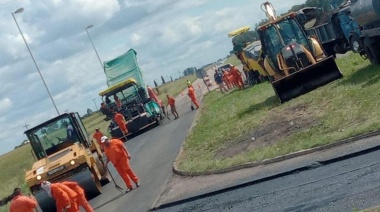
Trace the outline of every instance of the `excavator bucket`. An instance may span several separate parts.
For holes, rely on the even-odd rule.
[[[334,59],[332,56],[322,60],[315,64],[293,73],[285,77],[278,80],[271,82],[276,94],[280,100],[281,103],[285,102],[304,94],[309,92],[321,86],[323,86],[331,82],[343,77],[343,76],[336,64]]]

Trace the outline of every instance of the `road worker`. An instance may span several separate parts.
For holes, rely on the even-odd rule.
[[[101,139],[102,144],[103,142],[104,152],[107,156],[107,160],[105,164],[105,168],[107,168],[107,164],[111,161],[117,171],[124,181],[127,187],[126,193],[132,190],[133,188],[132,183],[131,185],[131,180],[135,183],[136,187],[140,187],[139,179],[133,171],[130,166],[129,159],[130,161],[131,157],[127,149],[121,140],[115,138],[110,140],[107,136],[103,136]]]
[[[228,89],[232,89],[233,87],[233,80],[232,82],[233,78],[232,79],[231,75],[228,70],[223,69],[222,72],[223,76],[222,78],[224,83],[226,84],[227,88]]]
[[[114,120],[119,127],[119,128],[122,132],[124,136],[125,137],[126,137],[128,133],[127,124],[127,123],[124,116],[120,113],[116,111],[114,111],[115,115],[114,116]]]
[[[150,100],[151,99],[157,103],[160,107],[161,109],[163,105],[163,103],[159,98],[156,93],[151,87],[147,85],[147,89]]]
[[[65,181],[61,183],[64,185],[65,185],[78,194],[77,201],[78,207],[81,206],[87,212],[92,212],[94,211],[88,202],[85,196],[84,190],[75,182]]]
[[[101,138],[104,134],[98,129],[100,128],[96,128],[94,134],[93,133],[93,138],[97,141],[100,147],[102,146],[101,143]]]
[[[34,198],[22,195],[22,192],[20,188],[15,188],[13,194],[8,197],[6,201],[12,200],[11,201],[11,202],[9,210],[11,212],[33,212],[36,210],[37,206],[37,202]],[[8,202],[2,202],[6,204]]]
[[[114,100],[118,111],[120,111],[122,108],[122,103],[120,99],[119,99],[117,95],[114,95]]]
[[[79,212],[77,201],[78,194],[65,185],[64,185],[60,183],[53,183],[53,184],[48,181],[43,181],[41,184],[41,188],[46,191],[49,196],[53,198],[56,202],[56,204],[57,212],[62,212],[60,211],[69,212]]]
[[[178,113],[176,109],[175,103],[175,99],[172,97],[168,95],[166,95],[168,100],[167,108],[169,105],[171,109],[171,113],[174,115],[175,119],[178,119],[179,117]]]
[[[194,93],[194,88],[192,86],[188,86],[188,95],[190,98],[192,102],[193,102],[197,109],[199,108],[199,105],[196,99],[195,92]]]
[[[233,65],[230,69],[230,72],[234,79],[234,81],[236,85],[237,86],[241,89],[245,88],[244,87],[244,85],[240,71],[235,67]]]

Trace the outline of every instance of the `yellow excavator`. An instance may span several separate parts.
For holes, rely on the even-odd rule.
[[[261,5],[261,9],[265,12],[270,22],[258,27],[257,31],[259,36],[262,47],[262,51],[264,58],[264,67],[267,73],[273,77],[272,85],[275,92],[279,99],[282,103],[290,100],[343,77],[343,76],[336,64],[333,57],[327,57],[321,45],[315,37],[308,37],[296,18],[296,13],[290,13],[286,15],[278,17],[271,3],[266,2]]]
[[[263,66],[263,59],[261,56],[261,45],[260,41],[247,42],[243,39],[238,39],[241,37],[250,32],[250,27],[246,26],[235,30],[228,33],[228,37],[232,37],[233,38],[232,42],[234,46],[233,53],[236,55],[243,65],[244,70],[246,70],[249,76],[252,76],[254,82],[253,84],[259,83],[264,79],[261,79],[270,75],[266,71]],[[243,43],[239,43],[235,40],[243,40]],[[242,45],[240,48],[235,45]]]

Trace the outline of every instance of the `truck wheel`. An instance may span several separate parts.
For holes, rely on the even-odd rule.
[[[379,49],[376,44],[370,45],[365,44],[365,47],[364,47],[366,55],[367,55],[367,57],[370,61],[372,65],[374,65],[379,64],[380,60],[380,54]]]
[[[357,53],[361,51],[362,47],[359,35],[355,33],[351,36],[350,41],[350,47],[352,52]]]

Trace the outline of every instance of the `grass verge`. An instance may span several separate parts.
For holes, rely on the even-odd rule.
[[[217,170],[249,162],[258,161],[283,155],[297,151],[336,142],[338,140],[378,129],[380,125],[378,121],[380,114],[378,109],[380,101],[380,66],[370,66],[368,61],[364,61],[357,55],[352,54],[336,61],[345,78],[343,78],[283,104],[279,103],[270,84],[266,83],[258,85],[242,90],[235,90],[226,95],[214,91],[205,96],[197,124],[192,130],[187,138],[178,162],[181,170],[189,172],[199,172],[209,170]]]

